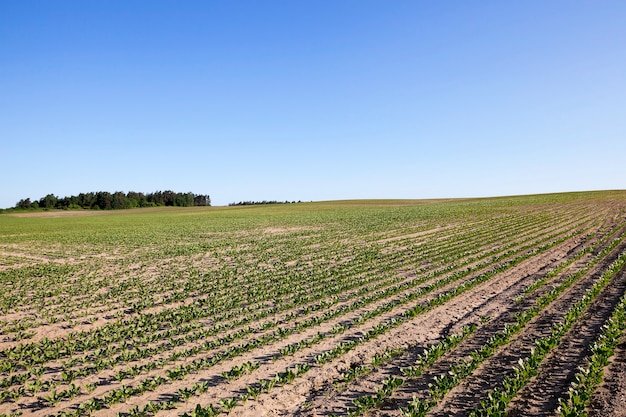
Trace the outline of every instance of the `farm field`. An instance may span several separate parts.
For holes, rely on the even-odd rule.
[[[361,416],[574,416],[626,416],[626,191],[602,191],[483,199],[445,200],[353,201],[234,207],[160,208],[102,212],[42,212],[0,215],[0,415],[49,416]]]

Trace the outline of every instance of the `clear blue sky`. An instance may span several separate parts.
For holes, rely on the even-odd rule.
[[[61,197],[88,191],[152,191],[169,189],[211,194],[214,206],[242,200],[318,200],[364,198],[416,198],[489,196],[581,190],[626,188],[626,1],[363,1],[0,1],[0,6],[0,207],[11,207],[21,198],[39,199],[50,192]]]

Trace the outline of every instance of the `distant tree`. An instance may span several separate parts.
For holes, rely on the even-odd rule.
[[[127,204],[126,203],[126,197],[124,193],[119,191],[117,191],[112,195],[111,208],[114,209],[122,209],[126,208]]]
[[[148,205],[148,202],[146,197],[143,193],[137,192],[131,192],[129,191],[126,196],[130,201],[131,206],[134,207],[144,207]]]
[[[176,193],[174,197],[174,204],[175,206],[184,207],[190,207],[194,206],[194,197],[193,193],[189,192],[190,193]]]
[[[88,192],[90,193],[80,193],[77,197],[77,204],[81,207],[87,209],[92,209],[93,207],[96,203],[96,194],[92,192]]]
[[[112,208],[112,204],[113,198],[112,194],[108,192],[97,192],[96,194],[96,198],[97,204],[99,208],[104,210],[108,210]]]
[[[40,207],[44,207],[46,209],[51,209],[55,207],[57,202],[57,197],[52,194],[48,194],[39,201],[39,205]]]
[[[70,197],[66,197],[68,196],[62,198],[58,198],[56,204],[55,203],[55,208],[60,209],[68,209],[71,203],[71,201]]]
[[[210,198],[209,195],[196,195],[194,198],[194,205],[197,206],[210,206],[211,204]]]
[[[175,194],[172,190],[167,190],[162,193],[163,197],[163,201],[165,206],[174,206],[175,200]]]
[[[16,208],[26,209],[30,209],[32,206],[32,204],[30,198],[20,200],[16,205]]]
[[[79,204],[78,203],[78,197],[76,196],[70,196],[69,199],[69,207],[70,209],[74,209],[81,208]]]
[[[165,205],[165,202],[162,191],[155,191],[157,192],[149,193],[147,196],[148,202],[152,203],[152,205],[160,206]]]
[[[126,199],[126,204],[125,208],[131,209],[129,208],[135,208],[139,207],[139,203],[137,199],[136,199],[125,197]]]

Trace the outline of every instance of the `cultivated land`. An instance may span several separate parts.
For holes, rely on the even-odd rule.
[[[599,416],[626,415],[626,301],[626,191],[608,191],[469,200],[425,201],[354,201],[249,207],[152,209],[109,212],[65,212],[0,215],[0,414],[99,416],[208,416],[221,413],[242,416],[284,415],[453,416],[480,415],[547,416],[578,415],[580,409]]]

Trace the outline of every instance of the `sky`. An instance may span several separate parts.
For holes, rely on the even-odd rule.
[[[367,0],[317,1],[44,1],[0,0],[0,207],[12,207],[22,198],[38,199],[50,193],[62,197],[93,191],[150,192],[164,190],[210,195],[214,206],[247,200],[313,201],[347,199],[476,197],[626,188],[626,1],[373,1]]]

